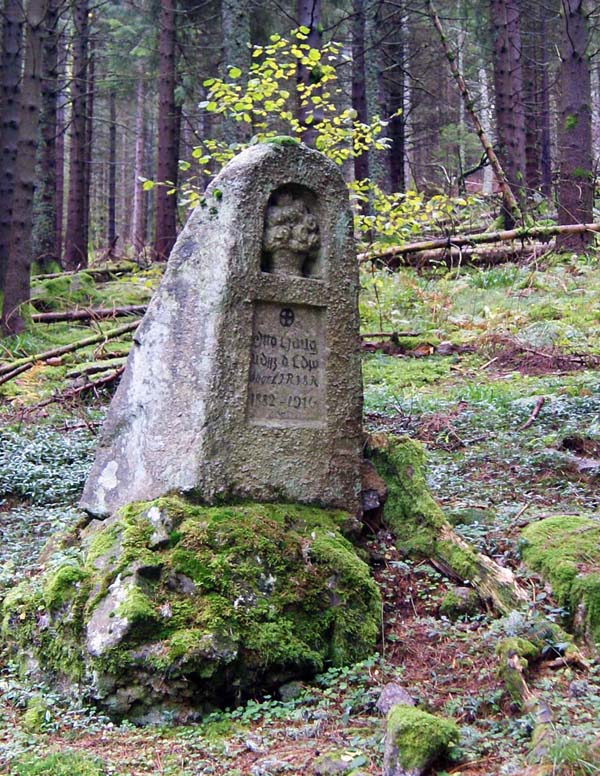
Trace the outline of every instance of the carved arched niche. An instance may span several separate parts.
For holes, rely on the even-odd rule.
[[[320,278],[322,274],[320,258],[321,237],[316,198],[313,192],[300,184],[287,184],[276,189],[270,196],[265,213],[261,262],[261,271],[284,276],[297,276],[309,278]]]

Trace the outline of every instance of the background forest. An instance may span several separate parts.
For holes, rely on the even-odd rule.
[[[422,229],[426,214],[410,198],[387,195],[415,190],[423,195],[502,194],[505,226],[557,215],[559,224],[591,223],[593,186],[600,146],[600,100],[599,11],[590,0],[438,0],[437,8],[425,0],[298,0],[297,4],[227,0],[148,0],[95,3],[91,0],[4,0],[1,61],[0,290],[4,290],[3,327],[6,334],[22,330],[31,267],[35,273],[82,268],[96,257],[128,256],[140,261],[165,260],[191,205],[196,203],[210,175],[242,144],[274,135],[294,135],[324,150],[344,167],[347,180],[371,181],[371,188],[356,187],[355,194],[369,220],[362,224],[368,238],[396,241]],[[590,233],[560,235],[558,247],[575,248],[588,244]],[[503,171],[491,169],[492,143]]]

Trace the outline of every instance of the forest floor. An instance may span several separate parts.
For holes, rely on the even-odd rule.
[[[430,488],[457,532],[481,551],[513,570],[530,594],[529,607],[520,617],[537,612],[563,623],[569,619],[541,580],[522,566],[519,551],[520,531],[529,523],[557,513],[598,517],[600,460],[600,270],[595,259],[549,254],[532,263],[421,272],[412,269],[363,271],[361,305],[363,333],[412,331],[393,340],[368,336],[364,350],[365,427],[419,438],[428,451]],[[289,773],[381,773],[384,722],[374,707],[382,687],[391,680],[401,683],[423,708],[456,719],[462,735],[449,760],[430,773],[475,776],[524,773],[533,725],[532,716],[515,709],[499,677],[494,648],[499,638],[515,629],[515,617],[497,619],[486,610],[452,621],[440,615],[440,602],[452,583],[428,563],[406,559],[385,530],[363,538],[385,601],[379,651],[359,665],[327,671],[289,701],[260,697],[237,709],[214,713],[201,724],[155,729],[117,725],[81,703],[67,704],[48,687],[23,685],[11,670],[7,656],[0,657],[0,772],[25,776],[50,772],[35,769],[40,757],[57,752],[55,774],[266,776]],[[0,595],[38,568],[37,552],[52,533],[73,524],[78,514],[76,504],[93,452],[94,442],[111,390],[102,385],[73,393],[98,375],[110,375],[129,346],[128,335],[98,343],[34,367],[0,387]],[[554,661],[534,666],[527,680],[552,711],[555,774],[600,773],[600,767],[582,756],[600,730],[600,662],[587,652],[589,662],[586,669]],[[38,284],[39,309],[144,304],[159,276],[153,270],[101,282],[69,280],[58,303],[51,279]],[[0,364],[118,326],[116,322],[35,324],[24,336],[4,344]],[[25,711],[32,697],[44,698],[45,720],[33,727]],[[75,373],[91,361],[99,368],[87,378]]]

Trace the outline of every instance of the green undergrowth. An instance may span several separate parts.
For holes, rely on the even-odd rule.
[[[30,428],[16,429],[0,429],[0,493],[2,499],[25,502],[36,505],[46,505],[69,501],[77,497],[85,481],[95,446],[95,441],[86,429],[63,434],[50,427],[39,426],[33,434]]]
[[[61,751],[42,757],[27,755],[14,761],[11,766],[11,773],[15,776],[106,776],[107,771],[99,759],[74,751]]]
[[[50,279],[34,279],[32,286],[32,307],[35,312],[56,312],[80,309],[123,307],[147,304],[158,285],[162,272],[161,265],[144,270],[132,266],[132,273],[105,279],[83,272]],[[112,358],[127,355],[131,345],[131,335],[127,334],[117,339],[110,339],[56,358],[56,363],[39,364],[0,387],[0,418],[2,413],[2,398],[17,399],[21,403],[27,405],[69,389],[74,383],[69,374],[75,367],[101,360],[106,356]],[[73,344],[87,337],[116,328],[128,319],[118,318],[93,322],[83,322],[27,323],[25,331],[20,334],[3,339],[0,348],[0,364]]]
[[[595,261],[586,258],[550,255],[538,264],[520,265],[509,263],[490,268],[482,268],[465,266],[448,270],[444,266],[421,272],[407,267],[397,271],[373,270],[364,264],[361,276],[361,316],[364,331],[418,331],[423,337],[433,334],[439,338],[456,342],[470,342],[475,338],[495,332],[518,335],[535,322],[552,322],[559,328],[558,344],[568,351],[577,351],[582,348],[594,352],[599,351],[600,314],[594,301],[600,291],[600,275]]]

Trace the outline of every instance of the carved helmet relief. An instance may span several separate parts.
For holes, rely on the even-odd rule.
[[[263,240],[263,250],[262,269],[273,274],[310,277],[315,275],[314,270],[321,244],[318,219],[311,211],[309,202],[311,195],[308,190],[304,191],[298,186],[284,186],[272,193],[266,210]]]

